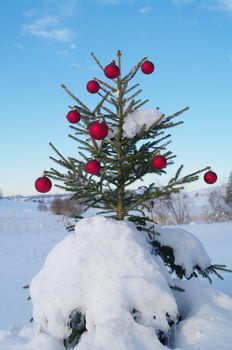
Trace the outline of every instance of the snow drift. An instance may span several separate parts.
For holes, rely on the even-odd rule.
[[[67,327],[69,316],[73,310],[77,309],[86,316],[86,325],[87,331],[83,334],[79,343],[76,348],[84,350],[95,349],[114,349],[121,350],[132,349],[147,350],[162,349],[163,347],[156,336],[155,330],[168,331],[169,327],[166,314],[168,309],[169,317],[176,320],[178,312],[175,299],[158,265],[150,252],[151,248],[147,243],[144,236],[136,230],[134,224],[98,216],[96,217],[82,219],[76,226],[75,234],[71,234],[59,243],[55,247],[48,256],[42,269],[32,281],[30,288],[33,306],[33,316],[37,330],[47,332],[57,339],[61,339],[69,335],[70,331]],[[138,322],[134,320],[132,313],[134,309],[138,311]]]
[[[69,316],[74,309],[79,309],[86,317],[86,327],[87,331],[83,333],[75,350],[132,350],[158,350],[172,348],[176,350],[230,350],[232,341],[231,325],[232,321],[232,299],[209,286],[205,287],[199,279],[183,280],[173,280],[160,257],[151,255],[151,249],[142,233],[137,231],[132,223],[97,216],[80,220],[76,227],[76,232],[69,234],[51,250],[41,270],[34,278],[31,284],[34,323],[20,330],[14,328],[0,331],[0,350],[65,350],[62,338],[70,335]],[[176,260],[190,275],[194,265],[199,263],[203,269],[211,261],[199,240],[187,231],[176,227],[167,229],[156,226],[160,234],[157,238],[162,245],[168,245],[173,247]],[[171,327],[169,343],[166,347],[160,343],[156,334],[157,330],[169,331],[169,325],[166,316],[167,309],[174,322],[180,312],[182,319],[178,324]],[[168,285],[175,285],[183,288],[185,292],[171,291]],[[210,225],[208,239],[213,239],[212,225]],[[50,236],[45,246],[52,244]],[[230,237],[228,229],[226,240]],[[218,232],[218,224],[214,230]]]

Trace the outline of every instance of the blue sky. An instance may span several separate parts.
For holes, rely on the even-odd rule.
[[[0,156],[1,160],[0,187],[4,195],[25,194],[35,194],[34,181],[43,171],[55,165],[48,157],[53,154],[48,144],[51,140],[64,155],[73,156],[77,154],[77,145],[67,136],[70,131],[65,116],[72,101],[60,87],[60,83],[64,83],[91,108],[99,98],[88,93],[85,88],[86,82],[96,75],[102,78],[102,74],[96,66],[90,54],[93,50],[104,65],[108,64],[115,56],[118,49],[122,49],[123,71],[127,71],[140,59],[145,56],[155,63],[156,69],[155,73],[149,76],[139,73],[133,81],[141,84],[143,98],[149,98],[148,108],[159,106],[162,112],[170,114],[187,105],[191,108],[183,117],[185,124],[171,130],[172,140],[170,148],[177,156],[175,164],[167,169],[167,177],[159,177],[159,182],[164,184],[180,164],[184,164],[185,174],[210,165],[218,175],[218,184],[225,183],[232,168],[231,158],[232,140],[232,0],[146,0],[72,0],[68,1],[42,0],[34,1],[30,0],[12,1],[2,0],[0,4],[1,42],[1,115],[0,119],[1,139]],[[201,179],[188,189],[200,189],[208,186]],[[158,177],[148,176],[147,181],[156,181]],[[58,193],[58,189],[53,189],[53,193]]]

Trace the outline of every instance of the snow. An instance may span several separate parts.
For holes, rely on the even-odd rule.
[[[0,321],[0,329],[11,326],[21,326],[29,321],[31,317],[31,303],[27,301],[28,291],[21,288],[29,284],[34,274],[38,272],[46,256],[56,242],[65,237],[67,234],[61,217],[55,216],[48,212],[41,212],[36,209],[38,204],[27,202],[15,202],[11,200],[2,199],[0,202],[0,276],[1,283],[0,294],[0,308],[1,312]]]
[[[211,260],[204,248],[202,244],[194,235],[187,231],[182,228],[163,228],[156,224],[155,230],[161,234],[156,236],[156,240],[160,242],[162,246],[168,246],[173,248],[173,252],[175,257],[175,264],[181,266],[185,271],[186,277],[190,277],[196,265],[200,267],[204,270],[211,264]]]
[[[163,276],[158,265],[150,254],[151,247],[147,244],[144,236],[136,230],[135,226],[126,222],[115,222],[115,220],[99,216],[94,217],[82,219],[76,226],[76,233],[68,235],[64,240],[57,244],[48,256],[42,269],[32,281],[30,288],[33,306],[33,316],[36,326],[56,338],[61,339],[68,336],[70,332],[66,325],[72,310],[77,309],[86,315],[86,327],[88,331],[82,338],[76,349],[116,349],[121,350],[129,348],[140,349],[152,349],[155,342],[158,350],[162,348],[151,327],[158,330],[168,331],[169,327],[166,317],[167,310],[172,319],[176,319],[178,312],[174,297]],[[139,310],[140,314],[139,321],[140,325],[136,325],[131,313],[133,309]],[[154,303],[154,300],[159,300],[159,303]],[[120,334],[120,341],[116,341]]]
[[[150,126],[156,122],[160,122],[162,118],[161,118],[164,114],[158,110],[154,109],[145,109],[141,110],[138,110],[131,113],[130,113],[125,117],[123,126],[124,134],[125,137],[132,138],[137,134],[140,132],[141,129],[145,124],[146,130],[148,130]]]
[[[13,329],[5,331],[4,330],[0,331],[0,342],[1,350],[42,350],[40,349],[47,350],[65,350],[62,342],[44,333],[37,334],[34,328],[30,326],[22,328],[21,330]]]
[[[41,333],[28,322],[31,316],[31,302],[26,300],[29,290],[23,290],[22,286],[29,283],[42,267],[45,259],[49,252],[56,243],[60,244],[70,237],[77,241],[80,230],[74,234],[68,234],[63,225],[62,219],[49,213],[37,211],[37,204],[2,199],[0,203],[0,277],[1,281],[0,298],[0,308],[1,312],[0,323],[0,350],[65,350],[62,341],[49,334]],[[231,305],[232,289],[232,274],[224,274],[225,281],[214,278],[212,288],[205,279],[192,279],[188,281],[174,281],[174,285],[184,288],[186,292],[173,292],[179,310],[183,316],[183,320],[173,330],[176,339],[170,339],[170,346],[176,350],[230,350],[232,341],[231,334],[232,309]],[[145,302],[148,298],[142,295],[148,288],[143,287],[135,289],[133,282],[137,280],[126,275],[126,280],[131,282],[123,285],[124,290],[117,294],[113,291],[113,296],[118,296],[117,303],[123,295],[125,311],[119,324],[117,318],[111,319],[108,327],[103,323],[98,325],[98,332],[91,331],[92,337],[83,337],[76,350],[103,349],[106,343],[114,339],[114,343],[107,348],[118,349],[124,345],[123,349],[146,350],[169,349],[158,342],[151,327],[145,324],[150,322],[148,306]],[[148,270],[151,276],[155,268],[158,280],[165,286],[170,278],[165,272],[161,259],[148,260],[148,247],[141,237],[129,226],[125,242],[120,239],[115,247],[108,251],[109,263],[108,267],[102,264],[102,272],[109,279],[113,263],[112,259],[117,259],[119,247],[125,251],[125,268],[130,269],[130,259],[139,264],[143,260],[143,266],[136,266],[136,273]],[[192,233],[201,241],[212,259],[212,263],[227,264],[228,268],[232,267],[231,245],[232,239],[232,221],[214,224],[201,224],[177,226],[173,227],[172,233],[183,229]],[[131,301],[138,303],[142,300],[143,312],[141,321],[134,322],[128,310]],[[102,254],[105,259],[108,253],[100,251],[100,236],[94,246],[88,246],[91,252],[95,254]],[[123,265],[121,261],[118,275],[113,274],[118,284],[123,274]],[[104,290],[99,288],[100,297],[112,291],[111,284]],[[153,280],[148,280],[150,297],[158,291],[152,288]],[[81,233],[81,238],[87,246],[88,236],[92,234],[92,226],[89,226],[86,241]],[[155,300],[153,308],[163,308],[159,298]],[[94,268],[95,255],[92,255],[87,266]],[[96,215],[96,211],[91,209],[86,215]],[[99,345],[104,337],[104,345],[90,346],[94,342]],[[103,286],[103,274],[99,279],[99,285]],[[112,231],[102,223],[101,228],[106,227],[108,233]],[[110,304],[110,299],[104,310],[104,315]],[[142,279],[145,284],[147,276],[143,274]],[[86,262],[82,261],[82,268],[84,271]],[[136,246],[138,258],[133,253]],[[82,278],[88,279],[83,270]],[[222,293],[214,289],[213,286],[224,292]],[[128,328],[132,337],[128,338]],[[186,260],[182,256],[182,261],[186,264]],[[91,317],[88,324],[91,329]],[[179,244],[184,244],[179,237]],[[133,245],[128,247],[132,239]],[[87,294],[84,299],[90,298]],[[135,267],[131,266],[131,272]],[[115,313],[113,304],[112,309]]]
[[[230,269],[232,269],[232,256],[231,252],[232,240],[232,221],[227,222],[207,224],[184,225],[180,227],[187,229],[196,237],[200,240],[207,249],[208,254],[212,259],[212,264],[224,264]],[[223,273],[224,280],[217,278],[213,278],[213,286],[223,292],[231,296],[232,298],[232,273]]]
[[[195,349],[226,350],[231,349],[232,339],[231,327],[232,319],[232,299],[228,296],[218,291],[211,287],[207,287],[202,285],[199,280],[195,278],[189,281],[178,281],[178,285],[186,290],[186,293],[177,293],[176,295],[181,313],[184,316],[185,320],[178,325],[176,335],[176,344],[180,349],[197,350]]]

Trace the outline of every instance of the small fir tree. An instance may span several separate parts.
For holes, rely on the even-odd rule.
[[[189,108],[187,107],[169,116],[164,115],[158,110],[146,110],[150,114],[149,125],[140,109],[149,100],[142,100],[138,97],[142,90],[138,88],[140,84],[129,85],[141,67],[146,67],[148,57],[145,57],[132,68],[128,74],[122,77],[121,51],[117,51],[118,62],[113,61],[112,66],[118,67],[118,75],[115,79],[111,79],[112,83],[106,82],[96,77],[86,85],[95,82],[100,88],[98,94],[101,100],[92,111],[63,84],[61,86],[76,102],[67,116],[72,124],[76,113],[79,113],[78,126],[70,125],[75,134],[68,136],[79,143],[79,153],[83,160],[72,157],[64,157],[52,143],[49,143],[59,158],[50,158],[68,171],[64,173],[53,168],[44,175],[64,183],[56,186],[73,193],[73,197],[85,205],[85,211],[91,208],[103,209],[98,214],[113,213],[109,216],[119,220],[127,219],[134,222],[139,229],[145,229],[146,223],[151,222],[142,207],[146,201],[170,195],[183,189],[183,185],[198,179],[199,174],[209,169],[209,166],[188,175],[181,177],[182,165],[177,171],[175,175],[166,186],[158,186],[153,182],[148,186],[143,186],[143,191],[129,192],[128,187],[138,180],[143,180],[144,176],[148,174],[161,175],[165,173],[165,165],[171,165],[175,156],[167,147],[170,142],[170,134],[165,135],[166,130],[182,123],[174,120]],[[90,130],[94,122],[99,125],[106,125],[109,130],[107,137],[97,139],[91,136]],[[130,129],[136,118],[144,120],[144,124],[131,131]],[[92,52],[93,58],[101,69],[105,72],[104,68]],[[139,215],[134,215],[136,210]],[[77,220],[83,216],[77,216]],[[90,170],[91,166],[95,169]]]
[[[49,157],[57,164],[65,168],[66,172],[62,172],[52,168],[44,173],[46,191],[52,187],[49,178],[63,182],[58,187],[73,194],[72,198],[77,200],[84,208],[83,214],[90,208],[101,209],[96,214],[105,214],[109,217],[118,220],[128,220],[134,223],[139,231],[146,231],[153,245],[158,247],[157,253],[166,261],[165,253],[160,251],[160,244],[155,238],[156,233],[154,222],[149,214],[150,207],[146,203],[162,198],[168,198],[171,194],[178,193],[183,189],[185,184],[198,180],[201,173],[205,172],[204,178],[207,183],[214,183],[218,176],[211,171],[209,166],[182,177],[183,164],[165,186],[156,185],[154,181],[148,186],[142,186],[136,191],[129,191],[128,187],[148,174],[161,175],[166,173],[165,167],[174,164],[173,160],[176,156],[166,147],[170,144],[170,134],[165,134],[166,130],[174,127],[184,122],[174,120],[189,109],[188,106],[168,116],[156,109],[140,110],[149,100],[143,100],[138,97],[142,91],[139,87],[140,83],[130,84],[140,69],[145,74],[151,74],[154,69],[153,63],[149,61],[147,57],[142,58],[126,75],[122,76],[121,51],[117,51],[117,65],[114,59],[105,69],[93,52],[91,54],[96,63],[111,82],[105,81],[97,77],[87,83],[86,87],[89,94],[97,93],[101,99],[92,111],[62,83],[61,86],[76,103],[71,107],[66,119],[72,124],[78,124],[77,126],[69,125],[74,134],[68,134],[71,139],[80,144],[78,148],[82,160],[72,157],[65,157],[51,142],[50,145],[59,158]],[[216,269],[225,269],[224,265],[211,265],[206,271],[196,268],[200,274],[209,278],[209,273],[216,273]],[[177,271],[173,260],[170,265],[173,272]],[[78,214],[74,216],[77,222],[83,215]],[[69,223],[67,228],[71,231],[75,227]],[[182,271],[178,276],[184,277],[186,272]]]
[[[166,173],[165,167],[172,164],[175,156],[167,147],[170,142],[170,134],[165,134],[166,130],[183,123],[175,119],[189,109],[186,107],[168,117],[157,109],[140,110],[148,100],[142,100],[138,97],[141,92],[138,83],[130,84],[140,69],[146,74],[150,74],[154,69],[153,64],[145,57],[141,60],[126,74],[122,75],[121,51],[117,52],[117,63],[114,61],[104,68],[100,62],[92,52],[92,56],[97,64],[111,82],[96,77],[86,85],[89,93],[98,93],[100,100],[92,111],[62,83],[62,87],[75,102],[67,116],[70,123],[79,125],[71,125],[70,127],[74,133],[68,136],[79,144],[79,155],[83,158],[66,157],[50,142],[51,146],[58,158],[50,157],[55,163],[64,168],[64,172],[52,168],[44,173],[44,177],[36,180],[36,188],[43,192],[48,191],[52,186],[49,178],[63,182],[58,187],[72,193],[74,198],[85,207],[84,212],[91,208],[101,209],[97,214],[104,214],[117,220],[128,220],[134,223],[139,231],[144,231],[148,233],[149,241],[152,246],[152,253],[161,257],[170,272],[181,279],[200,275],[209,279],[210,272],[222,278],[216,270],[226,270],[224,265],[211,265],[203,270],[199,265],[193,266],[192,274],[188,275],[184,267],[176,264],[175,255],[175,248],[159,240],[159,230],[155,225],[149,211],[156,203],[157,199],[169,197],[173,193],[177,193],[182,190],[184,184],[197,180],[202,172],[206,172],[204,177],[207,183],[212,183],[216,181],[216,174],[211,171],[209,167],[202,169],[181,177],[182,165],[176,172],[175,176],[164,186],[158,186],[154,182],[147,186],[143,186],[137,191],[132,191],[127,188],[148,174],[161,175]],[[66,347],[72,347],[77,344],[82,333],[86,331],[84,315],[80,314],[79,310],[74,310],[70,316],[70,323],[71,335],[63,341]],[[159,337],[161,342],[165,343],[165,336],[160,332]],[[81,215],[76,215],[76,221],[84,217]],[[180,291],[181,288],[170,286]],[[148,205],[152,200],[152,206]],[[169,324],[173,324],[172,319]]]

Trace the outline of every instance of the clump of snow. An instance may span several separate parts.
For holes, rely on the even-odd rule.
[[[211,260],[205,250],[203,245],[194,235],[187,231],[183,229],[178,227],[172,228],[162,228],[157,224],[155,230],[161,234],[156,236],[156,240],[159,241],[162,246],[168,246],[173,248],[173,252],[175,257],[175,264],[181,266],[185,271],[186,277],[190,277],[196,265],[200,267],[204,270],[211,264]]]
[[[163,119],[161,118],[164,114],[158,110],[154,109],[146,109],[142,110],[138,110],[131,113],[130,113],[125,117],[123,126],[124,134],[125,137],[132,138],[137,134],[138,134],[143,126],[144,125],[146,126],[146,130],[148,130],[153,123],[158,122],[159,122]]]
[[[176,297],[182,316],[183,314],[184,319],[178,326],[176,330],[176,343],[175,345],[181,349],[194,350],[220,350],[227,350],[231,349],[232,339],[231,325],[232,323],[232,299],[228,296],[218,291],[213,288],[202,285],[198,279],[195,278],[188,281],[177,281],[178,286],[185,289],[185,293],[176,293]]]
[[[158,341],[155,330],[169,331],[169,327],[166,317],[167,312],[174,321],[178,313],[176,302],[158,263],[154,259],[150,252],[150,247],[142,233],[137,231],[134,225],[125,221],[118,221],[100,216],[80,220],[76,226],[75,234],[70,234],[62,241],[55,246],[48,256],[41,271],[34,278],[30,286],[30,290],[33,306],[33,316],[37,329],[47,332],[54,338],[61,339],[68,336],[70,332],[67,326],[69,316],[73,310],[77,309],[86,316],[86,324],[87,332],[83,334],[76,349],[86,350],[95,349],[103,350],[114,349],[120,350],[131,349],[146,350],[163,349],[163,345]],[[134,319],[131,313],[134,308],[139,311],[138,323]]]

